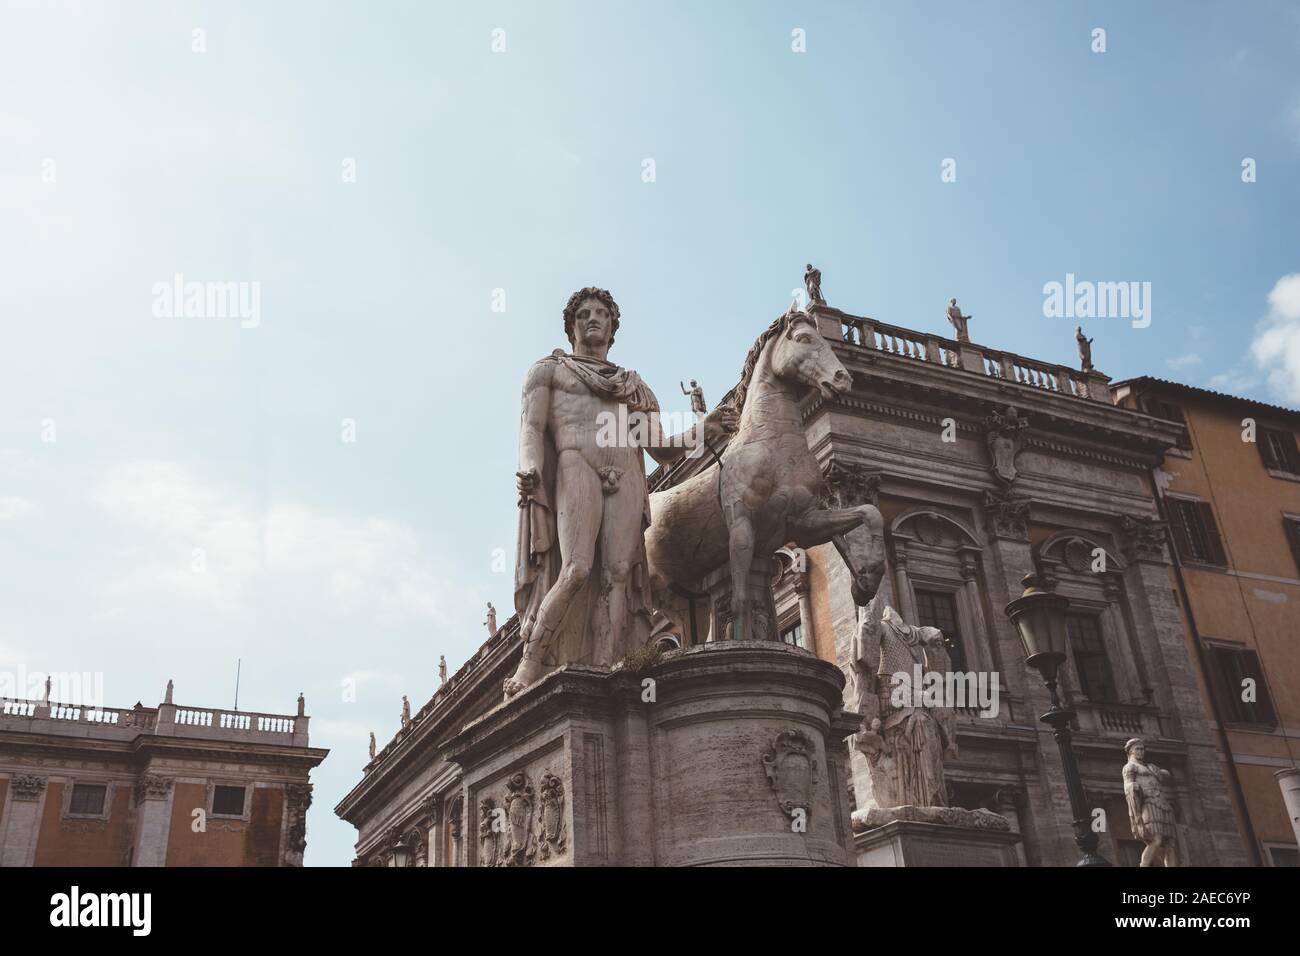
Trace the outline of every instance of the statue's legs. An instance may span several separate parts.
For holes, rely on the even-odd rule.
[[[560,549],[561,567],[557,580],[541,602],[533,629],[525,643],[522,658],[514,676],[505,683],[505,696],[509,697],[538,680],[542,673],[544,653],[548,648],[573,599],[587,583],[592,567],[596,540],[602,513],[600,482],[595,471],[577,451],[566,450],[559,456],[555,496],[558,545]]]
[[[637,463],[631,462],[615,490],[604,497],[604,512],[599,531],[600,546],[602,610],[609,616],[600,622],[594,657],[595,664],[614,664],[633,648],[634,614],[642,608],[629,605],[630,585],[633,575],[645,562],[644,529],[645,493],[639,474],[631,472]],[[648,574],[648,568],[641,568],[640,574]]]

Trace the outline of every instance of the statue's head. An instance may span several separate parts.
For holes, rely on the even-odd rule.
[[[572,294],[563,312],[565,332],[571,345],[576,345],[578,341],[590,346],[612,346],[615,334],[619,327],[619,307],[610,293],[606,290],[594,287],[586,287]]]
[[[1145,759],[1145,745],[1142,738],[1132,738],[1126,742],[1124,748],[1127,755],[1141,761]]]
[[[692,388],[697,387],[697,381],[693,379],[689,381],[692,387]]]
[[[953,298],[950,298],[950,306],[955,306],[957,301],[954,296]]]

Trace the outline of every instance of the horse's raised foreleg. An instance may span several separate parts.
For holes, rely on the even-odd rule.
[[[851,573],[854,602],[863,607],[875,594],[884,572],[883,516],[875,506],[863,504],[854,508],[838,510],[816,509],[788,522],[787,526],[796,545],[806,548],[830,542],[834,544]]]

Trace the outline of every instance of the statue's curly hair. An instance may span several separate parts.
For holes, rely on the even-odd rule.
[[[563,311],[565,332],[570,344],[574,345],[574,324],[579,306],[583,301],[589,298],[595,298],[604,304],[610,311],[612,318],[612,327],[609,345],[613,345],[615,335],[619,327],[620,310],[611,293],[604,289],[593,287],[584,287],[571,295]]]

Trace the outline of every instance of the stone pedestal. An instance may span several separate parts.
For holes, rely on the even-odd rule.
[[[1021,865],[1016,847],[1022,837],[1013,831],[1005,818],[991,811],[944,807],[901,807],[885,810],[857,811],[853,816],[854,841],[859,866],[910,867],[942,866],[947,867],[1012,867]]]
[[[855,865],[845,776],[847,755],[843,741],[859,720],[840,711],[843,678],[838,669],[803,650],[772,642],[723,641],[670,652],[657,663],[637,673],[577,666],[562,668],[464,728],[447,746],[447,757],[462,766],[467,865],[569,866]]]

